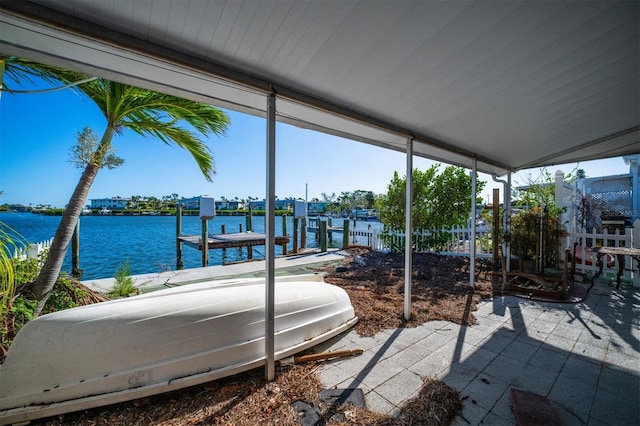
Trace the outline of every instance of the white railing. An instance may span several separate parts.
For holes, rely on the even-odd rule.
[[[429,231],[413,231],[414,248],[418,252],[433,252],[445,255],[462,256],[470,256],[470,240],[471,230],[463,227],[456,227],[440,231],[446,235],[444,248],[439,251],[429,247],[429,240],[432,235]],[[383,252],[387,252],[391,251],[395,248],[400,249],[404,247],[404,241],[405,233],[398,231],[385,231],[377,229],[371,229],[367,230],[349,230],[349,243],[352,245],[362,245],[370,247],[374,251]],[[484,226],[476,230],[476,257],[481,258],[490,258],[492,255],[492,232]]]
[[[38,243],[32,243],[25,247],[26,248],[16,249],[12,258],[23,261],[30,259],[39,259],[39,256],[44,252],[49,249],[53,241],[53,237],[49,239]]]
[[[590,232],[577,232],[568,234],[568,243],[566,247],[573,253],[573,244],[578,243],[578,252],[576,258],[576,271],[589,274],[595,274],[599,268],[597,264],[597,252],[588,248],[599,247],[615,247],[640,248],[640,219],[635,221],[634,228],[626,228],[622,233],[617,230],[614,234],[609,234],[606,230],[602,233]],[[634,286],[640,286],[640,274],[638,270],[638,263],[628,255],[625,255],[625,268],[622,278],[627,281],[632,282]],[[619,268],[618,257],[609,255],[608,257],[602,256],[604,275],[615,279]]]

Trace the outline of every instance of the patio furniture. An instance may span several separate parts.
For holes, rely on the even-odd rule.
[[[616,281],[616,289],[620,288],[621,278],[625,268],[625,256],[628,255],[637,262],[640,271],[640,248],[614,247],[596,247],[596,248],[591,249],[597,253],[597,259],[599,267],[598,272],[592,277],[592,284],[594,283],[596,278],[600,276],[603,272],[604,262],[602,262],[602,256],[610,254],[616,256],[618,261],[618,271]]]

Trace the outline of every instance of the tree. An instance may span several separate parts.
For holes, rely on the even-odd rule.
[[[462,167],[450,166],[446,167],[442,173],[438,174],[439,164],[435,164],[423,172],[417,169],[413,170],[413,194],[412,225],[414,229],[420,229],[437,232],[445,228],[457,225],[465,225],[470,216],[471,206],[470,200],[471,194],[471,178]],[[380,219],[387,229],[401,231],[405,230],[406,177],[400,178],[396,171],[393,178],[388,186],[388,192],[379,197],[377,203],[380,214]],[[477,185],[477,192],[481,191],[485,183],[478,180]],[[476,201],[481,202],[480,198]]]
[[[82,80],[86,82],[74,88],[95,102],[104,115],[107,122],[106,128],[90,161],[86,166],[64,212],[57,230],[48,256],[33,288],[39,301],[36,314],[41,311],[59,275],[67,248],[91,186],[112,145],[113,137],[128,129],[142,136],[153,137],[167,144],[174,144],[185,149],[192,155],[205,178],[210,182],[215,172],[213,157],[207,145],[199,138],[198,134],[206,136],[210,134],[223,135],[229,123],[229,119],[221,110],[209,105],[161,93],[155,92],[100,78],[91,79],[85,74],[27,61],[5,62],[5,74],[18,83],[23,76],[35,76],[58,80],[64,84],[71,85]],[[182,122],[187,124],[192,130],[181,126]]]
[[[141,206],[140,202],[142,199],[142,197],[138,195],[133,195],[130,197],[129,206],[130,208],[135,209],[141,208]]]
[[[352,193],[350,192],[343,191],[337,199],[341,213],[348,216],[355,207],[356,201]]]
[[[358,190],[355,192],[355,196],[358,201],[358,205],[366,209],[371,209],[375,207],[376,196],[372,191]]]
[[[567,209],[556,204],[555,193],[555,177],[545,168],[541,168],[539,176],[534,180],[529,174],[527,184],[515,190],[515,204],[524,209],[513,216],[511,226],[511,237],[513,253],[521,261],[533,260],[540,255],[540,245],[542,241],[545,247],[558,247],[559,241],[558,232],[563,224],[561,222],[562,215]],[[557,258],[557,250],[544,250],[543,266],[556,264]],[[563,180],[567,182],[572,183],[581,176],[584,177],[584,171],[577,168],[563,175]],[[589,206],[582,205],[583,209],[579,212],[577,219],[581,220],[589,210]],[[526,269],[521,262],[520,269]]]
[[[70,162],[75,164],[79,168],[84,168],[94,160],[95,154],[98,148],[98,138],[90,128],[86,127],[83,131],[78,133],[77,140],[78,141],[77,145],[70,150]],[[124,163],[123,159],[115,155],[115,150],[112,146],[103,154],[101,163],[97,167],[112,169],[118,167]]]
[[[374,207],[376,196],[372,191],[361,190],[357,190],[352,192],[343,191],[337,199],[340,209],[343,214],[349,215],[355,209],[370,209]],[[332,193],[332,198],[336,197]]]
[[[161,206],[161,202],[160,201],[157,197],[153,196],[149,196],[146,200],[147,204],[147,208],[154,210],[158,210]]]
[[[555,194],[555,176],[545,168],[541,168],[539,176],[535,179],[529,174],[527,184],[519,188],[515,189],[515,203],[520,207],[532,208],[539,206],[546,207],[552,216],[558,216],[562,213],[564,209],[556,205]],[[576,168],[568,173],[563,174],[563,181],[570,183],[575,182],[580,176],[584,177],[584,170]]]

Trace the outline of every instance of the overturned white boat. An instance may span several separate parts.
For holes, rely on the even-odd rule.
[[[165,392],[213,380],[265,365],[265,279],[213,281],[168,289],[133,297],[96,304],[45,315],[28,323],[17,335],[0,370],[0,424],[13,423],[111,404]],[[281,359],[315,345],[349,328],[357,321],[348,296],[344,290],[324,282],[318,274],[275,279],[275,359]]]

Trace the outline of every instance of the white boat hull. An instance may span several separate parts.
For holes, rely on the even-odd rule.
[[[120,402],[165,392],[213,380],[265,365],[265,293],[264,278],[200,283],[48,314],[28,323],[17,335],[0,370],[0,424],[18,422]],[[309,348],[340,333],[355,324],[357,320],[347,294],[340,288],[324,283],[319,275],[277,278],[275,290],[275,358],[280,359]]]

